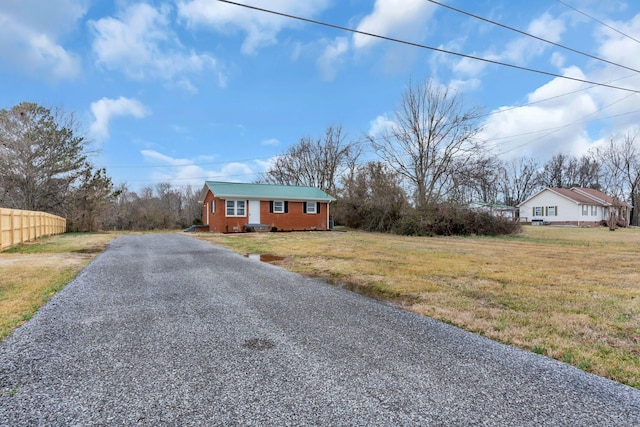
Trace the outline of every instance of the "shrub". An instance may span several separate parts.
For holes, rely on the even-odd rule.
[[[402,218],[395,222],[393,230],[396,234],[423,236],[480,235],[506,235],[518,233],[521,229],[521,225],[509,218],[497,217],[485,212],[478,212],[457,204],[443,203],[418,210],[414,209],[409,210]]]

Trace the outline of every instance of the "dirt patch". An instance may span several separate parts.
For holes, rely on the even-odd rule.
[[[76,266],[84,263],[92,257],[81,253],[79,254],[30,254],[26,255],[22,254],[2,254],[0,257],[0,268],[13,266],[18,267],[22,265],[35,266],[57,266],[61,267],[68,266]]]
[[[92,247],[88,248],[85,248],[72,251],[75,253],[86,254],[95,254],[100,253],[105,249],[102,247]]]

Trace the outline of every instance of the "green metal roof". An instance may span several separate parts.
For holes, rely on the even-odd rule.
[[[223,198],[240,198],[267,200],[291,200],[314,201],[336,201],[333,197],[321,190],[315,187],[262,184],[236,183],[230,182],[205,181],[205,188],[210,189],[215,196]]]

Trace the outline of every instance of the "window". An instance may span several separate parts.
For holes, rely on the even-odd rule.
[[[312,214],[316,214],[317,212],[317,208],[316,210],[317,205],[316,202],[305,202],[305,208],[304,213]]]
[[[270,201],[269,204],[269,212],[272,213],[288,213],[288,202],[286,201]]]
[[[216,202],[217,201],[213,200],[211,202],[211,213],[215,213],[215,210]]]
[[[597,206],[593,205],[591,207],[591,216],[597,216]]]
[[[589,213],[589,206],[587,205],[582,205],[582,214],[583,216],[587,216]]]
[[[536,216],[542,216],[543,214],[543,208],[541,207],[534,207],[533,210],[533,215]]]
[[[557,216],[557,206],[549,206],[548,209],[548,216]]]
[[[232,217],[234,216],[239,217],[245,217],[246,200],[226,200],[226,217]]]

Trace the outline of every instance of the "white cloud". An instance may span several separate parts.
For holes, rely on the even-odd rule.
[[[527,98],[528,106],[516,108],[506,106],[499,109],[487,118],[481,138],[486,141],[488,149],[506,159],[529,155],[545,161],[555,154],[560,153],[579,156],[606,140],[613,134],[636,128],[640,117],[638,110],[638,95],[602,86],[596,86],[559,78],[555,78],[530,93]],[[590,61],[584,70],[568,62],[573,59],[555,51],[550,57],[551,64],[560,69],[563,75],[580,79],[606,83],[638,90],[640,89],[640,75],[613,65]],[[605,29],[601,26],[593,26],[598,29],[595,48],[597,55],[611,61],[640,69],[640,45],[616,32]],[[532,32],[548,32],[544,34],[553,40],[559,40],[564,29],[562,24],[545,16],[530,26]],[[640,14],[627,21],[611,23],[613,26],[634,37],[640,37]],[[535,52],[530,48],[527,54],[520,56],[523,60]],[[520,45],[522,49],[527,50],[527,45]],[[513,54],[509,59],[516,59],[517,55]]]
[[[87,12],[89,0],[48,0],[43,2],[42,0],[24,0],[16,1],[9,0],[0,2],[0,14],[10,16],[14,22],[20,22],[21,25],[31,28],[36,28],[41,32],[56,37],[69,32]]]
[[[376,0],[372,13],[363,18],[359,24],[356,30],[368,33],[399,38],[405,38],[415,42],[420,41],[426,33],[427,28],[425,24],[434,12],[436,6],[424,0]],[[353,38],[353,44],[356,49],[367,48],[382,40],[356,33]]]
[[[566,31],[566,26],[563,19],[555,18],[548,13],[545,13],[537,19],[535,19],[529,24],[527,32],[533,35],[550,41],[556,43],[560,42],[562,34]]]
[[[576,91],[586,87],[581,83],[559,78],[555,78],[528,95],[528,103],[534,104],[518,108],[502,107],[494,111],[485,123],[484,129],[479,139],[485,141],[486,147],[507,160],[524,156],[533,157],[546,161],[557,153],[576,155],[584,153],[591,143],[586,127],[589,122],[599,110],[598,104],[590,91]],[[576,67],[565,70],[565,75],[580,78],[586,78]]]
[[[261,145],[268,146],[276,146],[280,145],[280,141],[278,139],[274,138],[270,138],[261,142]]]
[[[55,79],[74,79],[81,73],[81,63],[79,58],[76,54],[65,49],[57,39],[75,29],[77,22],[85,15],[87,8],[86,1],[60,0],[54,0],[43,2],[35,0],[0,2],[0,57],[33,74],[44,74]]]
[[[494,47],[483,52],[473,52],[469,55],[495,61],[508,63],[521,66],[528,64],[532,59],[543,54],[551,45],[527,36],[520,36],[510,40],[503,47]],[[530,22],[527,32],[558,44],[566,28],[563,18],[556,18],[546,13]],[[490,63],[467,58],[462,58],[454,63],[452,68],[455,73],[466,77],[475,77],[480,75]],[[562,57],[554,53],[551,62],[558,66],[561,62]],[[456,45],[453,51],[464,51],[462,46]],[[447,64],[449,59],[445,57],[442,62]]]
[[[487,67],[488,63],[481,61],[469,58],[463,58],[453,64],[452,68],[455,73],[459,75],[466,76],[477,76]]]
[[[564,67],[566,62],[566,57],[563,55],[557,52],[553,52],[551,58],[551,64],[560,69]]]
[[[297,21],[273,14],[254,10],[240,6],[227,4],[219,2],[206,0],[184,0],[178,2],[178,15],[187,22],[190,27],[208,27],[221,33],[232,34],[239,29],[246,34],[241,50],[245,54],[255,54],[258,49],[277,43],[277,34],[285,28],[300,25]],[[265,7],[274,11],[311,18],[328,6],[330,0],[271,0]]]
[[[88,22],[94,33],[93,49],[97,63],[107,69],[120,71],[131,78],[139,80],[150,77],[169,80],[178,78],[177,86],[193,93],[198,90],[183,75],[187,73],[199,73],[207,69],[217,70],[217,60],[209,55],[187,50],[181,43],[177,35],[171,28],[170,16],[171,8],[165,4],[156,9],[148,4],[138,3],[129,6],[115,17],[108,17]]]
[[[196,94],[198,93],[198,89],[194,86],[188,78],[182,78],[175,84],[179,87],[187,92],[188,92],[192,94]]]
[[[396,127],[396,123],[385,115],[378,115],[374,120],[370,122],[369,131],[368,129],[367,135],[373,138],[378,138],[385,134],[391,130]]]
[[[462,93],[479,89],[481,86],[481,81],[476,78],[466,80],[454,79],[449,82],[448,87],[456,92]]]
[[[137,118],[142,118],[148,115],[149,111],[138,100],[121,97],[116,99],[103,98],[91,104],[91,110],[95,118],[94,122],[90,125],[90,131],[93,136],[101,140],[109,138],[109,124],[112,118],[122,116],[131,116]]]
[[[349,43],[347,37],[336,37],[332,42],[328,43],[322,55],[319,56],[317,60],[323,80],[330,81],[336,78],[336,66],[341,62],[340,57],[347,52],[349,48]]]
[[[601,43],[598,49],[599,56],[613,62],[637,69],[640,69],[640,44],[633,40],[605,27],[600,27],[600,31],[597,35]],[[612,22],[611,26],[626,34],[636,39],[640,39],[640,13],[626,22]],[[627,69],[624,73],[629,74]]]
[[[235,182],[247,182],[255,179],[270,166],[270,162],[256,160],[251,162],[229,162],[221,165],[220,169],[209,169],[204,167],[207,165],[199,165],[196,160],[177,158],[172,157],[154,150],[141,150],[140,152],[145,160],[158,166],[160,168],[152,173],[150,178],[155,181],[167,181],[174,182],[178,185],[186,185],[201,186],[205,180],[215,180]]]

